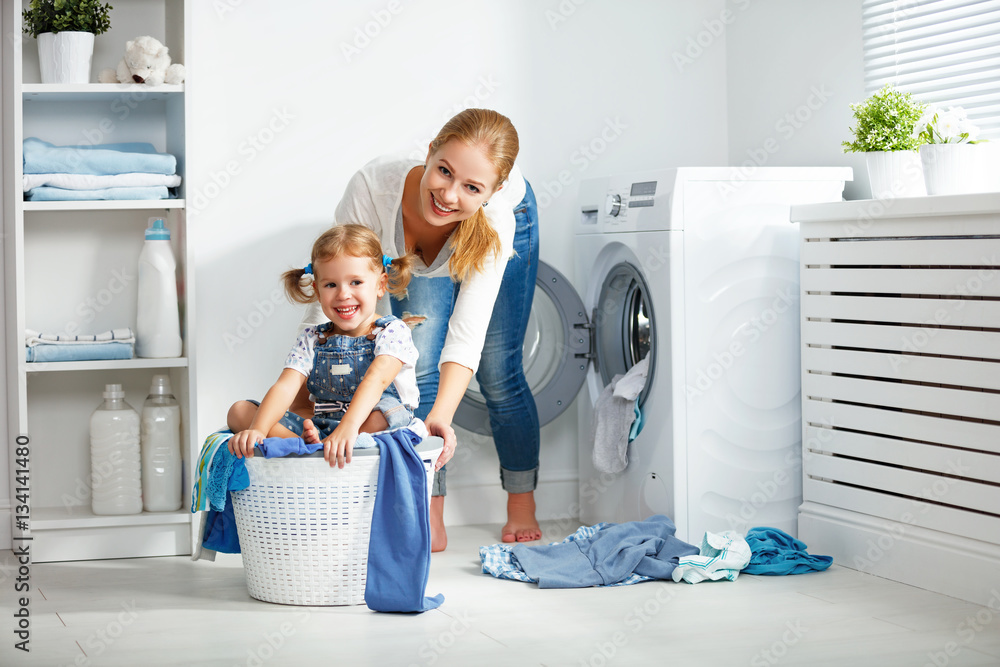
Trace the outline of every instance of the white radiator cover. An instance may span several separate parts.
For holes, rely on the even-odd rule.
[[[803,501],[799,514],[799,536],[813,553],[830,554],[842,565],[984,605],[1000,591],[1000,193],[846,202],[792,207],[791,218],[801,226],[801,323],[803,427]]]

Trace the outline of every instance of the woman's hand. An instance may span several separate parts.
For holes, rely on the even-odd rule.
[[[340,469],[344,468],[345,464],[351,462],[353,447],[358,435],[358,430],[345,426],[343,422],[323,441],[324,449],[324,458],[332,468],[336,464]]]
[[[441,454],[435,464],[435,471],[439,470],[453,457],[457,444],[457,440],[455,432],[452,426],[448,423],[429,415],[424,421],[430,435],[443,438],[444,442],[444,446]]]
[[[261,442],[265,439],[265,435],[259,431],[254,429],[247,429],[236,434],[229,439],[228,444],[228,450],[238,458],[249,458],[253,456],[253,452],[255,445]]]

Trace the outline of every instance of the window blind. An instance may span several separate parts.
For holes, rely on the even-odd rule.
[[[981,138],[1000,140],[1000,0],[863,0],[863,39],[866,94],[872,94],[888,83],[924,102],[963,107],[972,121],[981,128]]]

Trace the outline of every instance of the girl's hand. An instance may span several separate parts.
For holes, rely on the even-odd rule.
[[[228,440],[228,448],[230,452],[239,458],[245,457],[249,458],[253,456],[253,452],[255,445],[263,441],[266,435],[254,429],[247,429],[236,434]]]
[[[340,469],[344,468],[345,464],[351,462],[353,447],[358,435],[358,430],[347,427],[342,423],[323,441],[324,447],[324,458],[332,468],[336,464]]]
[[[429,415],[424,421],[430,435],[443,438],[444,444],[442,452],[435,464],[435,471],[439,470],[453,457],[457,444],[457,440],[455,432],[452,426],[448,423],[434,418]]]

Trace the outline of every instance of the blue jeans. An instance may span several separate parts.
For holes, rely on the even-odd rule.
[[[526,195],[515,209],[516,230],[513,243],[514,253],[507,264],[488,329],[476,378],[488,408],[490,424],[500,463],[500,477],[504,489],[510,493],[525,493],[536,488],[540,441],[539,423],[535,402],[523,372],[522,349],[533,298],[539,257],[537,204],[530,184],[526,181]],[[436,398],[439,381],[438,364],[447,333],[448,324],[460,286],[448,277],[427,278],[415,277],[409,285],[407,299],[392,299],[392,312],[398,317],[413,314],[427,317],[413,331],[413,340],[420,354],[415,370],[420,394],[420,404],[414,413],[422,419],[426,418]],[[444,468],[435,475],[433,495],[446,495]]]

